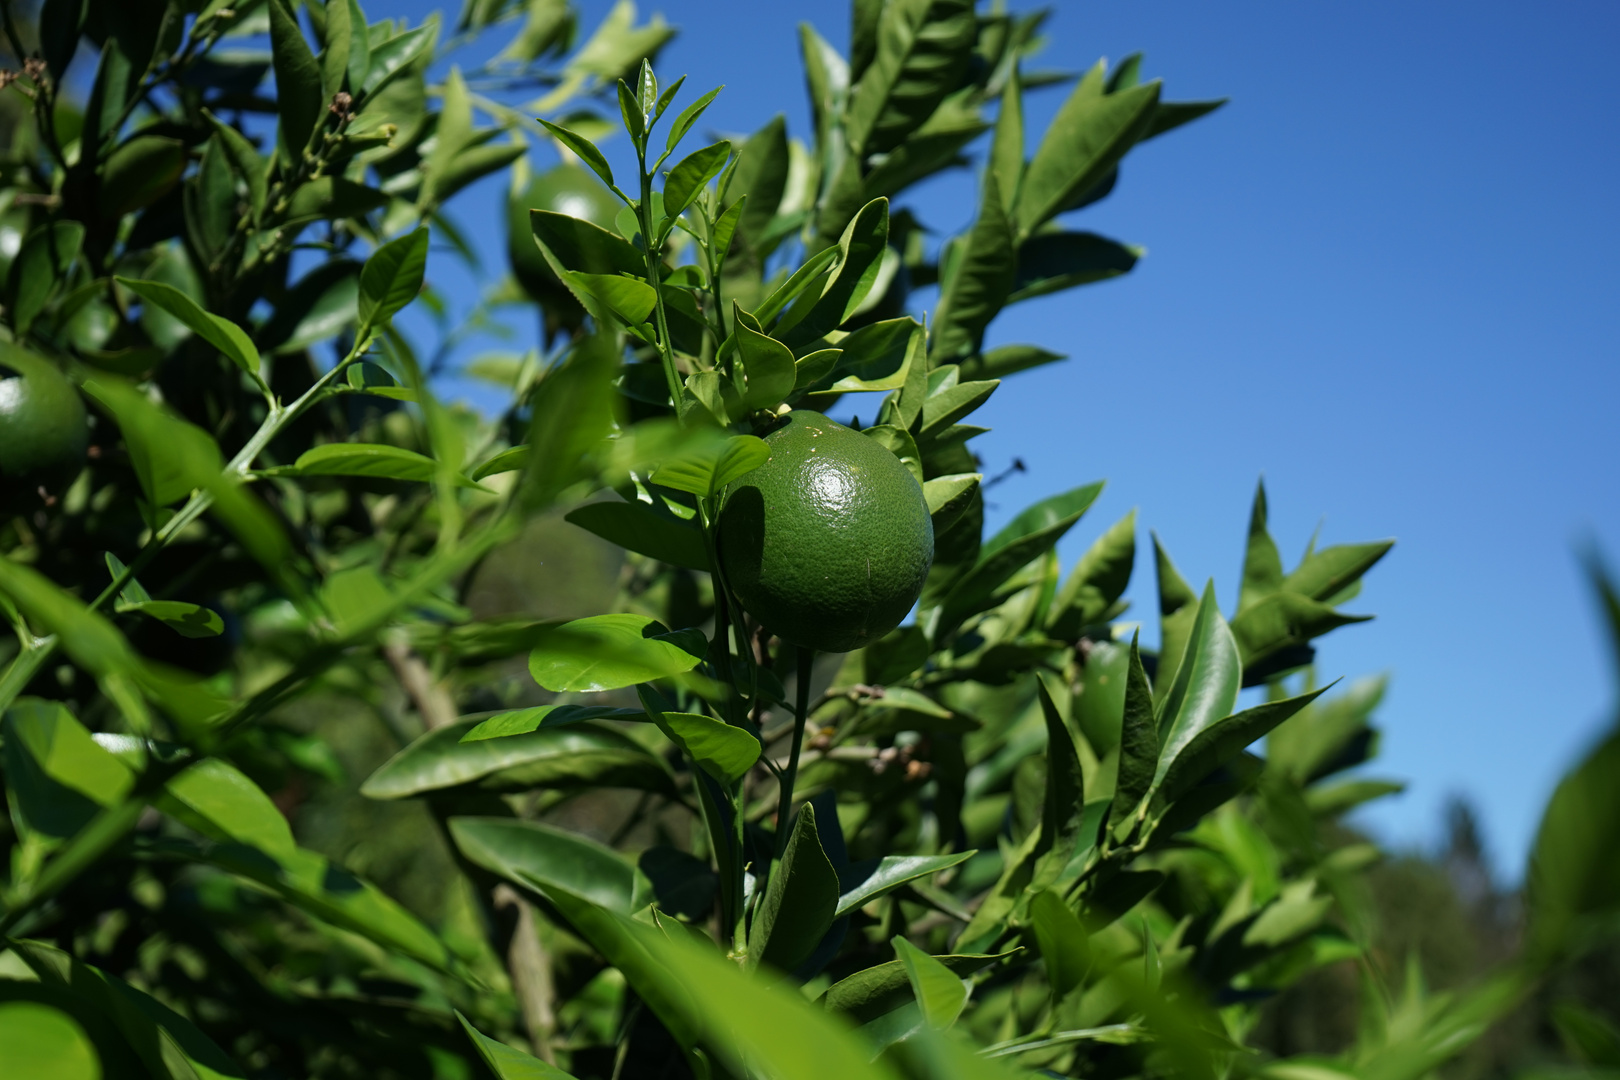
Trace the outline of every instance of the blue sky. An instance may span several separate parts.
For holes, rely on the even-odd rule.
[[[1011,378],[974,420],[996,429],[976,443],[990,473],[1021,457],[1028,469],[993,490],[992,526],[1039,497],[1100,477],[1110,486],[1060,550],[1070,563],[1100,530],[1133,506],[1162,538],[1188,580],[1215,578],[1225,608],[1234,606],[1250,497],[1262,473],[1270,492],[1273,532],[1291,564],[1320,522],[1324,543],[1396,537],[1399,542],[1351,607],[1379,618],[1327,637],[1318,656],[1324,676],[1390,673],[1379,775],[1408,781],[1411,790],[1367,813],[1364,822],[1396,847],[1434,843],[1445,797],[1464,793],[1477,804],[1503,875],[1518,878],[1541,808],[1558,777],[1613,713],[1613,674],[1574,551],[1594,542],[1620,560],[1620,318],[1616,195],[1619,8],[1596,3],[1058,4],[1044,63],[1073,70],[1140,50],[1172,100],[1231,97],[1225,110],[1132,153],[1113,197],[1071,221],[1150,250],[1127,278],[1014,306],[992,326],[991,343],[1032,342],[1071,354],[1069,362]],[[807,17],[840,49],[849,39],[844,6],[673,0],[657,8],[682,31],[659,65],[666,79],[685,72],[694,91],[728,85],[704,120],[715,131],[752,131],[780,110],[799,135],[808,128],[795,25]],[[908,201],[942,234],[961,230],[972,216],[974,175],[965,171],[922,188]],[[498,187],[461,199],[458,218],[499,265],[502,247]],[[1030,99],[1029,129],[1042,131],[1064,92],[1050,89]],[[1131,594],[1151,625],[1151,559],[1140,558]],[[370,16],[426,13],[433,4],[371,2]],[[441,282],[462,305],[470,298],[441,258]],[[583,22],[593,27],[610,5],[588,0]]]

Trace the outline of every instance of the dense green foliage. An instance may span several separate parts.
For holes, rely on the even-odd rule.
[[[1419,1079],[1456,1060],[1505,1017],[1550,1017],[1581,1068],[1620,1069],[1620,1040],[1586,977],[1620,916],[1620,727],[1568,776],[1549,806],[1529,875],[1524,949],[1462,970],[1456,992],[1437,993],[1385,952],[1435,959],[1399,917],[1434,875],[1381,859],[1341,818],[1399,785],[1368,778],[1381,683],[1321,686],[1315,650],[1390,544],[1315,545],[1286,570],[1256,492],[1236,609],[1184,581],[1156,536],[1157,648],[1122,618],[1136,557],[1135,513],[1104,529],[1066,574],[1055,551],[1102,490],[1095,482],[1042,499],[987,538],[972,415],[1006,377],[1063,359],[1033,344],[984,349],[986,327],[1007,305],[1128,273],[1139,249],[1072,227],[1070,214],[1109,195],[1128,151],[1217,107],[1164,101],[1136,57],[1075,76],[1034,67],[1043,15],[976,10],[969,0],[855,0],[849,57],[802,30],[814,130],[791,135],[780,118],[742,140],[686,149],[713,97],[655,77],[653,59],[673,31],[622,3],[588,36],[563,0],[470,0],[453,28],[369,20],[357,0],[46,0],[34,21],[8,15],[3,29],[25,72],[7,76],[11,143],[0,162],[0,402],[55,378],[69,395],[48,476],[0,452],[6,516],[0,524],[0,766],[9,812],[0,936],[0,1060],[18,1076],[995,1078],[1025,1075]],[[846,435],[923,493],[934,549],[914,620],[851,652],[819,656],[774,636],[723,571],[748,551],[716,551],[726,494],[767,475],[782,416],[866,393],[874,424]],[[476,181],[506,171],[509,268],[470,317],[450,326],[432,279],[449,258],[477,263],[446,204]],[[434,379],[468,328],[539,316],[545,349],[467,365],[507,395],[493,419],[436,396]],[[970,164],[980,178],[973,224],[940,245],[900,199],[919,180]],[[474,72],[440,64],[455,48],[511,21],[511,44]],[[1047,85],[1067,95],[1048,131],[1024,131],[1024,94]],[[1304,1030],[1336,991],[1359,996],[1353,1030]],[[612,136],[634,145],[636,173],[616,176],[596,144]],[[531,174],[532,140],[554,144],[565,164]],[[1491,1072],[1554,1061],[1491,1057]],[[926,327],[913,294],[938,288]],[[1595,573],[1618,635],[1620,602]]]

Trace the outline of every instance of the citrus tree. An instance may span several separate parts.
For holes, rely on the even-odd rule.
[[[692,148],[713,97],[654,74],[668,28],[622,3],[588,36],[563,2],[474,0],[451,28],[369,20],[358,2],[47,0],[34,23],[8,17],[12,135],[0,195],[6,269],[0,370],[0,606],[12,630],[0,686],[9,861],[0,920],[0,1045],[34,1075],[934,1077],[1143,1074],[1424,1077],[1593,937],[1615,909],[1612,738],[1559,791],[1537,847],[1534,947],[1524,962],[1464,996],[1371,995],[1360,1042],[1337,1058],[1280,1058],[1250,1040],[1266,997],[1318,966],[1365,959],[1372,930],[1360,874],[1379,854],[1335,822],[1396,785],[1351,774],[1374,755],[1379,683],[1319,686],[1314,641],[1360,616],[1343,611],[1389,543],[1316,546],[1285,569],[1257,491],[1235,609],[1185,582],[1155,537],[1156,638],[1123,618],[1137,550],[1135,514],[1106,528],[1067,571],[1054,551],[1102,490],[1092,482],[1035,503],[987,538],[971,417],[1006,378],[1062,359],[1035,344],[985,348],[985,329],[1007,305],[1128,273],[1140,249],[1073,227],[1071,213],[1109,195],[1128,151],[1217,107],[1166,101],[1134,57],[1075,75],[1036,68],[1043,14],[976,10],[968,0],[858,0],[845,57],[807,26],[800,36],[814,122]],[[297,717],[314,708],[398,740],[361,784],[371,829],[450,856],[431,919],[296,835],[283,812],[310,789],[343,786],[331,723],[314,734]],[[522,548],[526,523],[558,517],[626,553],[613,609],[568,621],[474,616],[468,594],[488,560]],[[446,205],[473,182],[509,170],[509,272],[433,344],[395,325],[408,305],[445,310],[432,281],[445,258],[477,259]],[[507,395],[493,417],[439,398],[434,379],[465,331],[538,314],[543,349],[481,366]],[[941,245],[900,201],[918,181],[970,163],[980,180],[973,224]],[[465,73],[438,60],[508,20],[518,29],[495,60]],[[1024,130],[1024,94],[1054,84],[1067,96],[1044,133]],[[869,395],[864,429],[825,415],[845,395]],[[616,174],[597,145],[627,139],[637,168]],[[530,143],[554,146],[564,163],[531,172]],[[912,293],[939,289],[926,326]]]

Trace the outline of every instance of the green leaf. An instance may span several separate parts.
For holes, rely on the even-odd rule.
[[[1099,481],[1041,501],[1028,508],[982,546],[976,563],[950,590],[941,604],[933,632],[937,640],[957,628],[963,620],[991,605],[997,591],[1020,569],[1052,547],[1079,519],[1100,494],[1103,485]]]
[[[1116,277],[1131,271],[1144,252],[1101,236],[1087,232],[1043,231],[1027,239],[1018,247],[1016,257],[1016,278],[1005,301],[1009,304]]]
[[[148,600],[119,606],[119,610],[140,612],[167,625],[186,638],[198,638],[218,636],[223,633],[224,627],[221,617],[213,610],[194,604],[175,601]]]
[[[1339,627],[1369,620],[1372,616],[1341,614],[1328,605],[1292,592],[1279,591],[1253,602],[1232,620],[1231,631],[1239,645],[1244,665],[1251,665],[1282,650],[1298,646]]]
[[[103,168],[98,207],[104,217],[115,219],[149,206],[166,194],[179,182],[188,160],[187,146],[179,140],[155,135],[138,135],[122,144],[109,155]]]
[[[922,325],[909,316],[870,324],[854,331],[838,343],[842,353],[834,373],[840,377],[820,393],[879,392],[903,388],[912,372],[926,369],[926,332]]]
[[[992,395],[999,385],[999,380],[955,383],[929,395],[923,402],[919,437],[925,440],[939,437],[957,421],[974,411]]]
[[[341,219],[360,219],[388,204],[389,198],[386,193],[339,176],[323,176],[303,183],[294,190],[286,212],[287,222],[311,222],[322,218]]]
[[[278,859],[293,857],[298,850],[288,821],[262,789],[243,773],[222,760],[210,758],[198,761],[170,780],[156,804],[158,808],[213,839],[245,844]]]
[[[395,314],[416,298],[422,289],[429,242],[429,230],[424,226],[407,235],[389,242],[376,249],[366,261],[361,272],[358,308],[361,336],[388,323]]]
[[[121,802],[133,787],[135,777],[130,768],[96,743],[87,729],[60,703],[21,697],[6,711],[0,725],[5,737],[0,756],[15,812],[30,831],[64,839],[73,836],[89,824],[101,808]]]
[[[1159,660],[1154,682],[1155,700],[1161,703],[1172,687],[1198,611],[1198,597],[1176,569],[1157,535],[1153,532],[1160,622]]]
[[[762,750],[759,740],[747,730],[704,715],[680,712],[660,712],[653,716],[661,730],[701,769],[723,785],[729,786],[744,777],[759,759]]]
[[[744,378],[743,407],[749,411],[774,409],[793,392],[797,378],[797,370],[793,354],[785,345],[748,326],[741,319],[736,323],[737,351]]]
[[[578,343],[561,365],[553,366],[539,383],[531,399],[535,402],[529,432],[530,457],[520,492],[523,505],[532,513],[549,505],[564,491],[590,474],[592,467],[589,455],[613,429],[615,386],[622,350],[612,337],[600,331]]]
[[[835,918],[847,915],[859,908],[910,883],[960,864],[974,855],[977,851],[970,850],[947,855],[925,856],[907,856],[891,855],[854,864],[839,873],[841,893],[834,914]]]
[[[17,335],[25,334],[42,311],[54,290],[64,280],[80,253],[85,233],[84,225],[76,221],[58,221],[53,224],[39,227],[28,235],[11,265],[8,291],[12,298],[12,324]]]
[[[419,482],[432,482],[437,474],[438,465],[433,459],[419,453],[385,444],[333,443],[315,447],[303,453],[292,467],[280,467],[273,471],[275,475],[314,476],[349,476],[370,477]],[[458,473],[456,479],[461,486],[477,488],[477,484]]]
[[[790,154],[783,116],[777,115],[746,140],[738,154],[738,159],[721,193],[722,200],[738,200],[746,197],[737,229],[750,247],[757,247],[775,218],[785,191],[790,167]]]
[[[1620,846],[1620,730],[1609,734],[1560,782],[1544,812],[1530,859],[1527,889],[1532,953],[1544,961],[1575,951],[1583,931],[1620,911],[1620,863],[1612,855]]]
[[[1047,979],[1052,991],[1053,1000],[1057,1001],[1082,984],[1092,962],[1088,937],[1078,917],[1055,891],[1044,890],[1032,898],[1030,905],[1030,921],[1039,951],[1045,964]]]
[[[354,325],[357,310],[360,265],[350,260],[334,259],[319,265],[288,290],[261,331],[260,338],[267,351],[277,354],[293,353],[335,337]],[[352,386],[355,373],[362,365],[349,368]],[[377,372],[383,370],[374,365],[363,365]]]
[[[573,1076],[554,1066],[481,1034],[460,1012],[455,1011],[456,1017],[469,1037],[483,1062],[498,1080],[576,1080]]]
[[[1136,513],[1133,509],[1101,535],[1083,555],[1055,598],[1048,621],[1048,630],[1055,636],[1066,638],[1077,635],[1085,627],[1103,621],[1127,588],[1134,564]]]
[[[1145,133],[1157,106],[1160,89],[1157,81],[1106,95],[1103,84],[1104,65],[1100,61],[1078,84],[1057,113],[1028,166],[1019,196],[1017,215],[1020,232],[1025,235],[1077,201],[1098,184]]]
[[[1328,601],[1357,581],[1393,547],[1394,540],[1367,543],[1332,546],[1309,554],[1282,582],[1282,589],[1320,601]]]
[[[811,257],[795,270],[783,284],[774,290],[752,313],[761,326],[769,326],[790,303],[819,283],[830,273],[840,257],[840,250],[835,247],[829,247]]]
[[[607,719],[646,722],[648,718],[644,711],[607,706],[547,705],[497,714],[479,722],[461,738],[463,743],[533,732],[543,726],[554,727],[596,719]]]
[[[677,117],[669,130],[666,140],[666,150],[671,153],[724,87],[716,87],[685,108]]]
[[[543,728],[524,734],[462,742],[479,721],[466,720],[426,733],[377,769],[360,788],[368,798],[392,800],[471,784],[484,791],[511,792],[546,788],[567,789],[596,786],[619,787],[673,793],[672,781],[662,763],[638,743],[616,730],[588,723]]]
[[[1155,716],[1151,689],[1141,661],[1137,634],[1133,634],[1126,673],[1119,747],[1119,761],[1113,802],[1109,818],[1110,826],[1130,818],[1152,786],[1159,762],[1159,732]]]
[[[865,205],[851,220],[844,230],[838,245],[842,257],[835,275],[821,296],[813,298],[806,293],[784,319],[784,326],[791,325],[791,329],[778,329],[787,345],[796,350],[818,340],[839,326],[855,312],[875,284],[888,240],[889,208],[887,199],[875,199]],[[802,304],[808,308],[802,317],[795,319],[794,314]]]
[[[642,145],[647,119],[640,104],[622,79],[618,79],[616,91],[623,124],[631,139],[638,147]]]
[[[994,378],[999,379],[1015,373],[1067,359],[1067,355],[1055,353],[1033,345],[1008,345],[992,349],[980,355],[963,358],[960,362],[962,376],[977,379]]]
[[[994,171],[984,173],[979,214],[944,284],[934,322],[934,342],[931,357],[951,359],[979,352],[986,327],[1006,303],[1020,265],[1012,223],[1007,216]]]
[[[1158,799],[1166,804],[1182,796],[1201,780],[1232,759],[1240,752],[1294,715],[1331,687],[1325,687],[1306,694],[1278,701],[1269,702],[1215,721],[1202,728],[1173,753],[1168,748],[1159,771],[1163,778],[1158,785]]]
[[[644,281],[624,276],[575,273],[572,279],[599,301],[626,327],[635,327],[648,320],[657,304],[657,293]]]
[[[459,851],[471,862],[520,885],[536,888],[549,897],[549,889],[559,888],[610,910],[627,913],[632,910],[636,868],[614,851],[585,837],[537,822],[504,817],[452,817],[448,823],[449,832]]]
[[[0,1045],[6,1048],[8,1073],[16,1080],[101,1080],[102,1070],[99,1055],[83,1028],[67,1013],[42,1003],[20,1000],[0,1001]]]
[[[1194,739],[1218,721],[1230,715],[1236,701],[1241,679],[1241,666],[1236,643],[1217,605],[1212,581],[1207,585],[1199,604],[1181,661],[1176,668],[1175,680],[1160,706],[1158,721],[1162,744],[1155,784],[1162,784],[1170,766]]]
[[[664,212],[670,220],[680,215],[697,199],[709,182],[718,175],[731,155],[732,147],[728,141],[720,141],[687,156],[670,171],[664,189]]]
[[[137,280],[119,277],[116,281],[148,303],[155,305],[183,323],[200,337],[207,341],[250,376],[259,378],[260,356],[247,333],[231,320],[206,311],[184,292],[162,282]]]
[[[1010,212],[1016,204],[1025,166],[1024,143],[1023,91],[1018,66],[1014,63],[1003,89],[988,159],[988,169],[994,176],[1003,199],[1003,207]]]
[[[351,24],[351,9],[349,0],[331,0],[324,6],[325,26],[322,32],[324,47],[319,59],[322,76],[322,95],[329,100],[344,87],[348,74],[351,48],[356,37],[364,41],[368,39],[367,27],[362,21],[356,34]]]
[[[701,633],[692,629],[671,633],[649,617],[630,614],[608,614],[576,620],[544,631],[530,656],[529,670],[543,688],[556,692],[594,692],[621,688],[687,672],[703,661],[707,645]]]
[[[839,878],[823,849],[817,831],[814,807],[808,803],[800,807],[781,861],[774,863],[766,890],[749,931],[747,970],[751,970],[764,963],[785,972],[792,972],[812,954],[832,924],[839,899]]]
[[[861,433],[877,442],[893,453],[905,466],[920,486],[923,482],[923,465],[915,442],[911,435],[903,429],[892,425],[882,424],[863,429]]]
[[[1030,888],[1043,888],[1053,882],[1067,865],[1081,840],[1081,826],[1084,815],[1084,789],[1083,774],[1075,745],[1064,717],[1058,708],[1047,672],[1037,672],[1037,694],[1045,722],[1047,735],[1046,762],[1046,779],[1039,840],[1032,852],[1036,860]]]
[[[915,999],[912,985],[904,963],[900,959],[865,968],[832,985],[820,999],[826,1008],[844,1013],[857,1023],[866,1023]],[[935,960],[961,980],[1021,950],[996,954],[962,954],[933,956]]]
[[[876,54],[851,91],[845,118],[846,132],[852,147],[866,155],[894,149],[925,121],[949,92],[956,90],[963,71],[973,53],[978,28],[972,0],[899,0],[884,5],[876,30]]]
[[[1238,607],[1239,614],[1279,590],[1284,578],[1280,555],[1267,529],[1268,508],[1264,484],[1262,480],[1257,486],[1252,506]]]
[[[651,475],[652,483],[703,497],[717,493],[727,485],[765,462],[770,456],[769,446],[756,436],[733,436],[723,441],[699,445],[663,464]]]
[[[798,395],[806,392],[827,379],[837,367],[842,357],[842,349],[824,349],[808,353],[795,362],[795,376],[792,394]]]
[[[949,1028],[955,1021],[967,1003],[968,989],[963,980],[943,964],[902,937],[896,936],[891,943],[905,970],[916,1000],[926,1023],[936,1029]]]
[[[366,100],[374,99],[393,80],[410,69],[418,60],[431,51],[438,32],[436,15],[422,26],[394,35],[372,50],[370,67],[362,87]]]
[[[587,139],[567,129],[540,118],[538,122],[564,146],[582,160],[603,182],[611,187],[615,184],[609,164],[598,148]]]
[[[282,0],[268,0],[271,45],[276,85],[276,100],[280,123],[281,144],[285,162],[300,163],[324,115],[326,103],[322,90],[321,70],[304,37],[295,16]]]
[[[977,473],[946,474],[923,482],[924,495],[929,508],[935,535],[939,536],[967,510],[980,487],[982,474]]]
[[[703,534],[697,525],[656,509],[644,502],[604,502],[586,503],[565,515],[566,520],[600,537],[625,548],[661,561],[695,570],[709,571],[710,564]]]

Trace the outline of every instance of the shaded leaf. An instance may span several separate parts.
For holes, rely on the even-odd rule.
[[[839,899],[839,879],[817,836],[815,808],[808,803],[800,807],[782,858],[773,866],[767,887],[750,929],[747,968],[751,970],[764,962],[782,971],[792,971],[811,955],[832,923]]]
[[[613,850],[577,834],[532,821],[501,817],[452,817],[448,823],[450,835],[460,852],[470,861],[513,882],[549,894],[548,889],[560,888],[607,909],[627,913],[632,910],[636,868]]]

